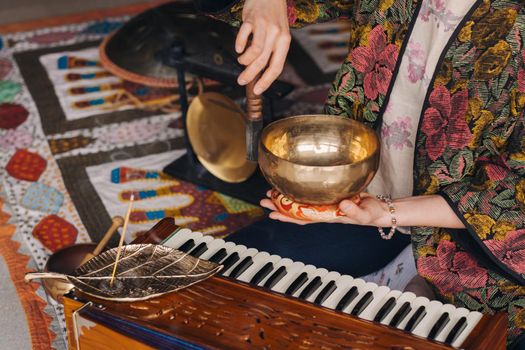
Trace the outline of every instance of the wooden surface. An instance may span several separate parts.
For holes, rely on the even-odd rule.
[[[146,350],[155,349],[128,337],[127,337],[107,327],[97,324],[92,327],[82,326],[79,330],[79,343],[81,350],[108,350],[123,349]],[[68,332],[68,348],[71,350],[78,350],[73,331],[74,327],[72,319],[73,312],[83,306],[84,304],[69,298],[64,298],[64,309],[66,320],[66,325]]]
[[[82,300],[90,299],[97,305],[104,305],[103,311],[95,307],[86,310],[86,318],[116,329],[131,340],[139,340],[152,346],[163,344],[164,349],[177,342],[215,349],[302,349],[306,350],[321,349],[371,349],[375,350],[398,349],[446,350],[451,347],[418,337],[397,329],[363,320],[269,291],[225,278],[215,277],[180,291],[147,301],[128,303],[114,303],[90,298],[78,292],[74,295]],[[465,349],[492,350],[504,349],[505,328],[504,315],[486,316],[469,338],[469,346]],[[107,336],[104,330],[91,331],[94,343],[101,343]],[[135,324],[135,330],[117,324],[122,320]],[[171,337],[172,343],[166,341],[165,336]],[[151,336],[152,330],[157,335]]]
[[[88,297],[78,292],[73,296],[85,301],[90,300],[104,308],[94,307],[88,308],[83,316],[102,326],[95,331],[90,331],[93,343],[101,346],[105,339],[112,339],[107,332],[117,331],[130,340],[143,342],[156,347],[188,349],[196,346],[219,349],[249,349],[253,348],[290,349],[338,349],[443,350],[451,347],[415,336],[400,330],[363,320],[274,292],[222,277],[215,277],[181,291],[147,301],[131,303],[113,303]],[[506,315],[499,314],[494,316],[485,316],[465,342],[465,350],[505,350],[506,328]],[[140,239],[140,243],[161,241],[177,229],[172,220],[166,219],[161,221]],[[80,303],[75,307],[67,306],[66,315],[69,320],[70,314]],[[68,335],[72,337],[71,322],[68,322]],[[70,295],[64,303],[74,305]],[[174,343],[184,345],[174,347]]]
[[[159,244],[165,240],[179,228],[175,223],[174,219],[170,217],[161,220],[149,230],[135,239],[131,244],[149,244],[147,243],[155,244]]]
[[[118,349],[126,349],[147,350],[152,348],[129,337],[124,336],[108,327],[106,327],[98,324],[91,328],[82,329],[81,335],[79,340],[82,350],[91,349],[95,350],[116,349],[115,344],[118,344]],[[135,239],[132,244],[142,244],[152,243],[157,244],[161,242],[178,229],[173,218],[165,218],[161,220],[149,230]],[[84,305],[84,303],[65,296],[63,299],[68,339],[68,348],[71,350],[78,350],[76,344],[74,333],[74,327],[72,319],[73,313]]]
[[[500,349],[502,350],[506,349],[506,343],[508,322],[508,318],[505,313],[501,313],[494,316],[483,318],[465,341],[463,345],[464,349],[475,350],[479,349],[482,350]]]
[[[98,19],[103,19],[109,17],[126,15],[139,13],[148,9],[159,5],[168,2],[168,0],[153,0],[142,3],[107,9],[94,10],[82,13],[46,18],[24,22],[0,25],[0,33],[4,34],[8,33],[33,30],[41,28],[76,23]]]

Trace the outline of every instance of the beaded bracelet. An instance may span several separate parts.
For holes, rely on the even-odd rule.
[[[381,195],[377,195],[376,197],[387,204],[389,212],[390,212],[391,220],[391,228],[388,234],[385,234],[385,233],[381,227],[377,227],[380,234],[381,238],[386,239],[386,240],[391,239],[395,232],[397,228],[397,221],[395,215],[395,208],[393,204],[390,196]]]

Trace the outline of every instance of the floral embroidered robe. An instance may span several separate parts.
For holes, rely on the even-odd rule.
[[[524,332],[525,326],[525,18],[525,2],[517,0],[477,0],[456,30],[439,60],[426,97],[417,132],[414,165],[414,195],[439,194],[444,197],[468,229],[464,230],[418,227],[412,229],[412,244],[419,274],[429,281],[441,299],[469,309],[489,313],[503,311],[509,313],[509,343]],[[288,18],[292,27],[346,16],[352,25],[348,56],[336,76],[326,103],[326,113],[354,118],[376,128],[381,124],[381,116],[388,103],[390,92],[413,25],[423,3],[430,8],[439,7],[439,0],[288,0]],[[205,0],[196,0],[197,6],[219,18],[235,25],[240,25],[243,1],[214,0],[211,9]]]

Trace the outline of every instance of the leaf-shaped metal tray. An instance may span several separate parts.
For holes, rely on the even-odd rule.
[[[65,275],[54,273],[30,273],[26,275],[26,280],[31,280],[37,278],[46,278],[67,279],[77,288],[83,292],[98,298],[114,301],[128,302],[148,299],[185,288],[213,276],[222,269],[222,265],[199,259],[174,249],[160,245],[147,244],[123,245],[117,269],[116,276],[111,287],[110,283],[117,252],[117,247],[109,250],[93,258],[80,267],[71,275]]]

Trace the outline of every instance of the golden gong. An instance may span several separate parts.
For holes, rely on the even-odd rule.
[[[359,122],[348,118],[328,115],[305,115],[286,118],[274,122],[263,129],[259,149],[259,163],[262,173],[272,186],[291,200],[302,204],[317,205],[336,204],[343,200],[356,196],[364,190],[373,178],[378,168],[380,152],[380,143],[374,130]]]
[[[244,181],[252,175],[256,169],[257,163],[246,161],[246,138],[245,133],[246,123],[243,111],[229,98],[218,93],[208,92],[195,97],[189,107],[186,121],[189,140],[199,160],[208,171],[218,178],[226,182],[235,183]]]

